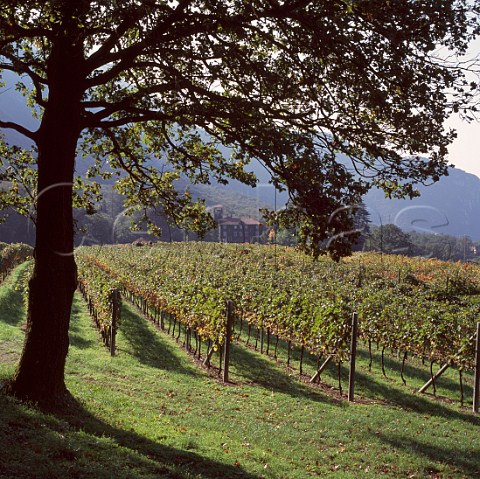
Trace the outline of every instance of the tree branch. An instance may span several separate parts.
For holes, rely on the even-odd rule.
[[[14,122],[8,121],[0,121],[0,129],[12,129],[20,133],[26,137],[34,141],[35,143],[37,140],[37,133],[30,130]]]
[[[242,26],[252,26],[248,23],[263,18],[276,18],[287,17],[304,3],[310,3],[310,1],[288,3],[278,8],[266,9],[262,11],[247,12],[227,17],[220,17],[216,15],[195,14],[189,23],[176,27],[173,34],[164,36],[174,22],[182,19],[183,12],[191,0],[179,1],[178,6],[166,20],[150,31],[148,35],[137,43],[113,53],[100,55],[93,54],[87,61],[87,70],[91,72],[105,65],[115,63],[111,68],[87,81],[87,87],[102,85],[116,78],[123,72],[134,67],[135,59],[141,54],[153,54],[160,49],[160,45],[184,39],[200,33],[206,35],[215,32],[220,24],[225,29],[235,30]],[[113,33],[109,40],[114,47],[116,37]],[[127,33],[128,29],[125,22],[122,26]]]
[[[155,44],[159,37],[179,19],[192,0],[180,0],[177,6],[167,18],[159,25],[150,31],[148,35],[142,40],[137,43],[113,53],[109,53],[121,37],[133,26],[135,22],[141,19],[141,15],[135,16],[124,20],[117,30],[110,36],[104,48],[94,54],[87,60],[86,65],[88,71],[92,72],[102,66],[119,61],[119,63],[103,74],[97,76],[89,81],[88,87],[103,84],[114,78],[120,73],[130,68],[132,63],[139,55],[144,53],[145,49],[149,46]]]
[[[91,117],[86,119],[84,126],[86,128],[101,128],[105,130],[119,127],[134,123],[139,123],[149,121],[173,121],[173,116],[164,114],[158,111],[157,112],[153,111],[143,110],[138,109],[136,115],[133,113],[124,117],[113,120],[102,120]]]
[[[5,69],[17,73],[25,73],[31,78],[33,82],[46,85],[48,84],[47,80],[31,70],[27,64],[18,60],[18,57],[4,53],[0,53],[0,56],[3,56],[8,59],[12,62],[11,64],[5,63],[0,63],[0,69]]]
[[[46,102],[44,100],[42,96],[42,90],[41,85],[43,84],[47,85],[47,81],[40,76],[33,72],[24,64],[24,67],[17,68],[13,63],[12,65],[0,63],[0,71],[2,69],[11,71],[15,73],[23,73],[29,76],[32,81],[34,85],[35,90],[34,94],[35,100],[39,106],[44,107],[46,106]]]
[[[118,27],[95,53],[91,55],[87,62],[87,70],[92,71],[106,64],[110,55],[110,52],[115,46],[120,39],[135,23],[140,18],[130,14]]]

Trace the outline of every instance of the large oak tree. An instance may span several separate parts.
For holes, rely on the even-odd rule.
[[[466,0],[117,0],[9,0],[0,2],[0,68],[19,74],[18,86],[41,122],[36,130],[0,117],[0,128],[15,130],[33,142],[32,154],[3,143],[2,150],[18,168],[3,173],[16,188],[19,179],[36,182],[35,207],[36,237],[34,270],[30,285],[26,339],[21,361],[9,387],[13,395],[45,403],[61,401],[66,393],[64,374],[71,303],[77,280],[73,249],[72,198],[79,194],[74,184],[75,164],[83,154],[97,159],[97,172],[120,171],[117,188],[128,197],[128,206],[142,205],[150,211],[158,206],[173,219],[201,228],[210,223],[201,206],[175,190],[174,181],[182,171],[192,182],[227,181],[230,177],[252,185],[256,179],[244,169],[253,157],[269,170],[275,185],[289,189],[290,206],[276,218],[288,227],[298,223],[303,244],[316,254],[325,243],[336,258],[347,253],[353,235],[343,234],[353,228],[353,207],[373,184],[381,187],[390,195],[413,195],[415,183],[438,178],[446,172],[446,153],[454,133],[443,130],[444,119],[452,112],[470,109],[469,96],[477,87],[464,78],[465,64],[455,61],[478,31],[477,6]],[[218,146],[228,147],[232,155],[225,159]],[[33,160],[35,175],[24,173]]]

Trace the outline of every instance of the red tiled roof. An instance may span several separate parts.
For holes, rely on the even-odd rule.
[[[241,219],[237,218],[233,218],[232,217],[228,218],[224,218],[217,220],[217,223],[220,225],[240,225],[241,223]]]
[[[253,218],[241,218],[241,220],[245,225],[249,225],[260,226],[261,224],[259,221]]]
[[[247,226],[261,226],[261,223],[257,220],[253,218],[243,218],[225,217],[227,218],[222,218],[217,220],[218,225],[241,225],[242,223]]]

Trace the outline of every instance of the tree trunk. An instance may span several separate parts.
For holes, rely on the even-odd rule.
[[[49,64],[49,97],[37,138],[38,156],[38,188],[36,208],[36,238],[33,275],[29,283],[29,294],[26,336],[22,356],[15,375],[9,386],[10,392],[17,397],[34,401],[47,406],[63,402],[67,395],[64,377],[64,372],[69,343],[68,333],[73,295],[76,288],[76,267],[73,255],[73,241],[74,237],[72,205],[72,195],[76,148],[80,130],[80,105],[82,93],[79,50],[63,37],[53,46]]]

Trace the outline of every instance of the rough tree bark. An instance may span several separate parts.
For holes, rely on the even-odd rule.
[[[33,275],[29,283],[29,298],[26,337],[22,356],[15,375],[9,386],[10,392],[17,397],[34,401],[43,404],[53,405],[63,402],[67,395],[64,377],[64,371],[69,342],[68,333],[73,295],[76,288],[76,267],[73,255],[73,242],[74,238],[72,204],[72,196],[76,149],[80,131],[80,109],[82,93],[81,77],[82,51],[66,39],[60,39],[55,44],[50,57],[48,68],[50,82],[48,102],[37,137],[38,157],[38,186],[36,218],[36,238]]]

